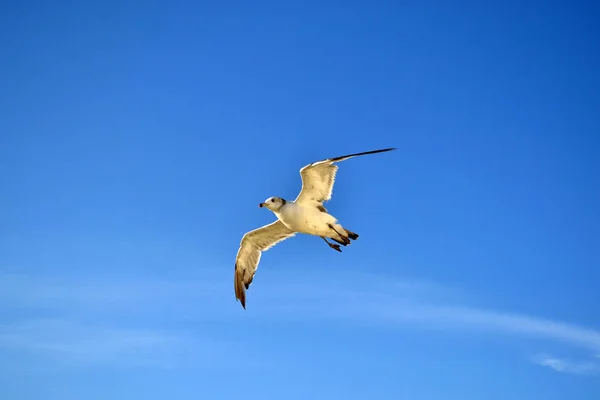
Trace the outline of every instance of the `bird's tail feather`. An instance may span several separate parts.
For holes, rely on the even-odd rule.
[[[354,240],[358,239],[359,235],[353,232],[346,229],[345,230],[345,231],[349,239]]]

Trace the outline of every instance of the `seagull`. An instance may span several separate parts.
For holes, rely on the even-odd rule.
[[[320,237],[334,250],[341,252],[340,245],[346,246],[359,237],[359,235],[343,227],[333,215],[329,214],[323,203],[331,199],[334,183],[338,168],[334,163],[343,161],[354,157],[391,151],[396,148],[386,148],[341,156],[317,161],[307,165],[300,169],[302,184],[301,191],[295,200],[291,201],[278,197],[270,197],[258,205],[275,213],[277,220],[264,226],[246,233],[242,236],[235,263],[234,284],[236,300],[241,302],[242,307],[246,310],[246,290],[250,287],[259,264],[262,252],[266,251],[280,242],[301,233]],[[334,240],[337,244],[330,243],[327,238]]]

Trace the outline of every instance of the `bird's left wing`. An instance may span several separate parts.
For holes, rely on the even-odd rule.
[[[269,249],[280,242],[295,235],[295,232],[286,227],[281,221],[277,221],[246,233],[241,240],[239,249],[236,257],[234,279],[234,284],[236,299],[240,301],[245,310],[246,295],[245,292],[251,284],[259,263],[261,257],[261,253]]]
[[[304,167],[300,170],[302,181],[302,188],[299,194],[295,200],[296,203],[312,203],[322,206],[322,203],[331,199],[332,192],[338,168],[334,163],[346,160],[353,157],[384,152],[395,150],[395,148],[388,148],[386,149],[376,150],[352,154],[318,161],[310,164]]]

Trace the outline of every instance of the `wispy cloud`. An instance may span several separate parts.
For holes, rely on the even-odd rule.
[[[532,358],[532,362],[541,366],[550,368],[558,372],[565,373],[583,375],[596,375],[600,374],[600,363],[593,361],[576,361],[560,358],[545,354],[539,354]]]
[[[232,357],[244,350],[238,339],[218,337],[216,330],[206,331],[185,325],[188,313],[215,293],[209,281],[173,281],[133,277],[127,278],[84,279],[48,277],[0,274],[0,366],[7,366],[12,362],[8,355],[22,367],[25,361],[38,368],[42,365],[85,366],[109,366],[113,368],[174,368],[182,366],[196,368],[241,368],[265,365],[265,360],[257,361],[249,357],[231,364]],[[247,355],[253,350],[246,350]]]
[[[0,326],[0,348],[6,348],[26,354],[37,354],[65,364],[89,365],[100,364],[130,367],[156,367],[167,368],[173,365],[177,352],[188,345],[182,337],[172,334],[161,333],[156,331],[135,329],[126,330],[97,327],[90,327],[61,319],[34,319],[13,324]]]
[[[192,348],[201,359],[227,360],[241,348],[246,351],[244,340],[220,343],[204,335],[184,329],[177,331],[152,328],[142,322],[152,321],[155,327],[189,326],[185,321],[193,321],[196,326],[209,323],[211,328],[206,332],[219,336],[219,325],[226,336],[232,325],[259,326],[264,322],[285,324],[320,323],[351,324],[376,324],[389,328],[451,329],[468,332],[484,331],[498,336],[509,335],[554,341],[583,348],[594,354],[600,354],[600,331],[575,324],[511,312],[504,312],[473,306],[474,301],[461,292],[433,282],[411,279],[399,280],[356,271],[323,272],[287,269],[271,270],[257,278],[249,291],[249,308],[244,312],[234,299],[230,273],[208,271],[195,279],[167,280],[107,278],[103,280],[87,279],[33,279],[21,276],[2,277],[0,311],[4,308],[20,309],[19,316],[40,313],[51,314],[55,320],[14,321],[0,326],[0,347],[30,351],[80,363],[119,363],[126,365],[168,366],[181,364]],[[596,367],[547,356],[544,360],[538,357],[536,363],[564,372],[593,371]],[[216,355],[206,349],[225,349]]]
[[[525,335],[533,337],[552,339],[595,350],[600,350],[600,332],[596,330],[585,328],[577,325],[514,313],[506,313],[470,307],[428,306],[417,306],[408,313],[404,310],[395,310],[388,307],[386,314],[392,318],[403,319],[407,317],[411,319],[415,318],[414,314],[418,313],[417,319],[421,319],[446,326],[461,329],[481,329],[492,332]]]
[[[431,304],[426,304],[410,301],[385,301],[366,299],[362,303],[355,300],[344,300],[340,299],[329,304],[317,303],[307,305],[288,307],[271,307],[276,311],[292,310],[309,318],[318,317],[339,318],[356,322],[376,322],[388,325],[397,325],[428,328],[441,328],[465,331],[484,331],[499,335],[504,335],[508,334],[541,339],[553,340],[585,348],[594,351],[600,351],[600,331],[580,326],[572,323],[568,323],[515,313],[507,313],[465,306],[451,306]]]
[[[293,309],[300,316],[308,318],[326,316],[359,322],[364,321],[395,325],[441,328],[469,331],[484,331],[497,334],[507,334],[558,341],[590,350],[595,353],[600,351],[600,331],[575,324],[513,312],[505,312],[461,304],[472,300],[438,284],[412,280],[400,281],[362,274],[345,273],[344,278],[320,275],[319,279],[299,278],[297,283],[287,284],[294,279],[273,281],[254,291],[252,295],[256,302],[256,309],[268,309],[265,313],[272,316],[273,312],[280,311],[284,314]]]
[[[50,308],[52,307],[59,308],[71,305],[75,302],[84,303],[88,305],[114,305],[138,304],[152,300],[157,301],[187,294],[196,293],[209,294],[214,293],[215,288],[209,280],[173,281],[143,277],[116,278],[80,277],[35,277],[17,274],[0,274],[0,300],[10,301],[14,305]]]
[[[213,338],[196,332],[192,334],[173,330],[126,328],[113,324],[83,324],[79,321],[53,318],[54,319],[31,319],[11,324],[0,325],[0,354],[4,352],[35,357],[37,367],[47,361],[46,365],[77,366],[105,366],[113,368],[151,368],[170,369],[179,367],[208,368],[226,368],[235,367],[228,362],[233,352],[243,350],[239,344]],[[6,359],[0,365],[10,361]],[[240,363],[236,362],[238,368]]]

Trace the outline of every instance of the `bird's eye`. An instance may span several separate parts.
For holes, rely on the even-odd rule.
[[[273,199],[271,199],[271,202],[275,202],[275,200]]]

